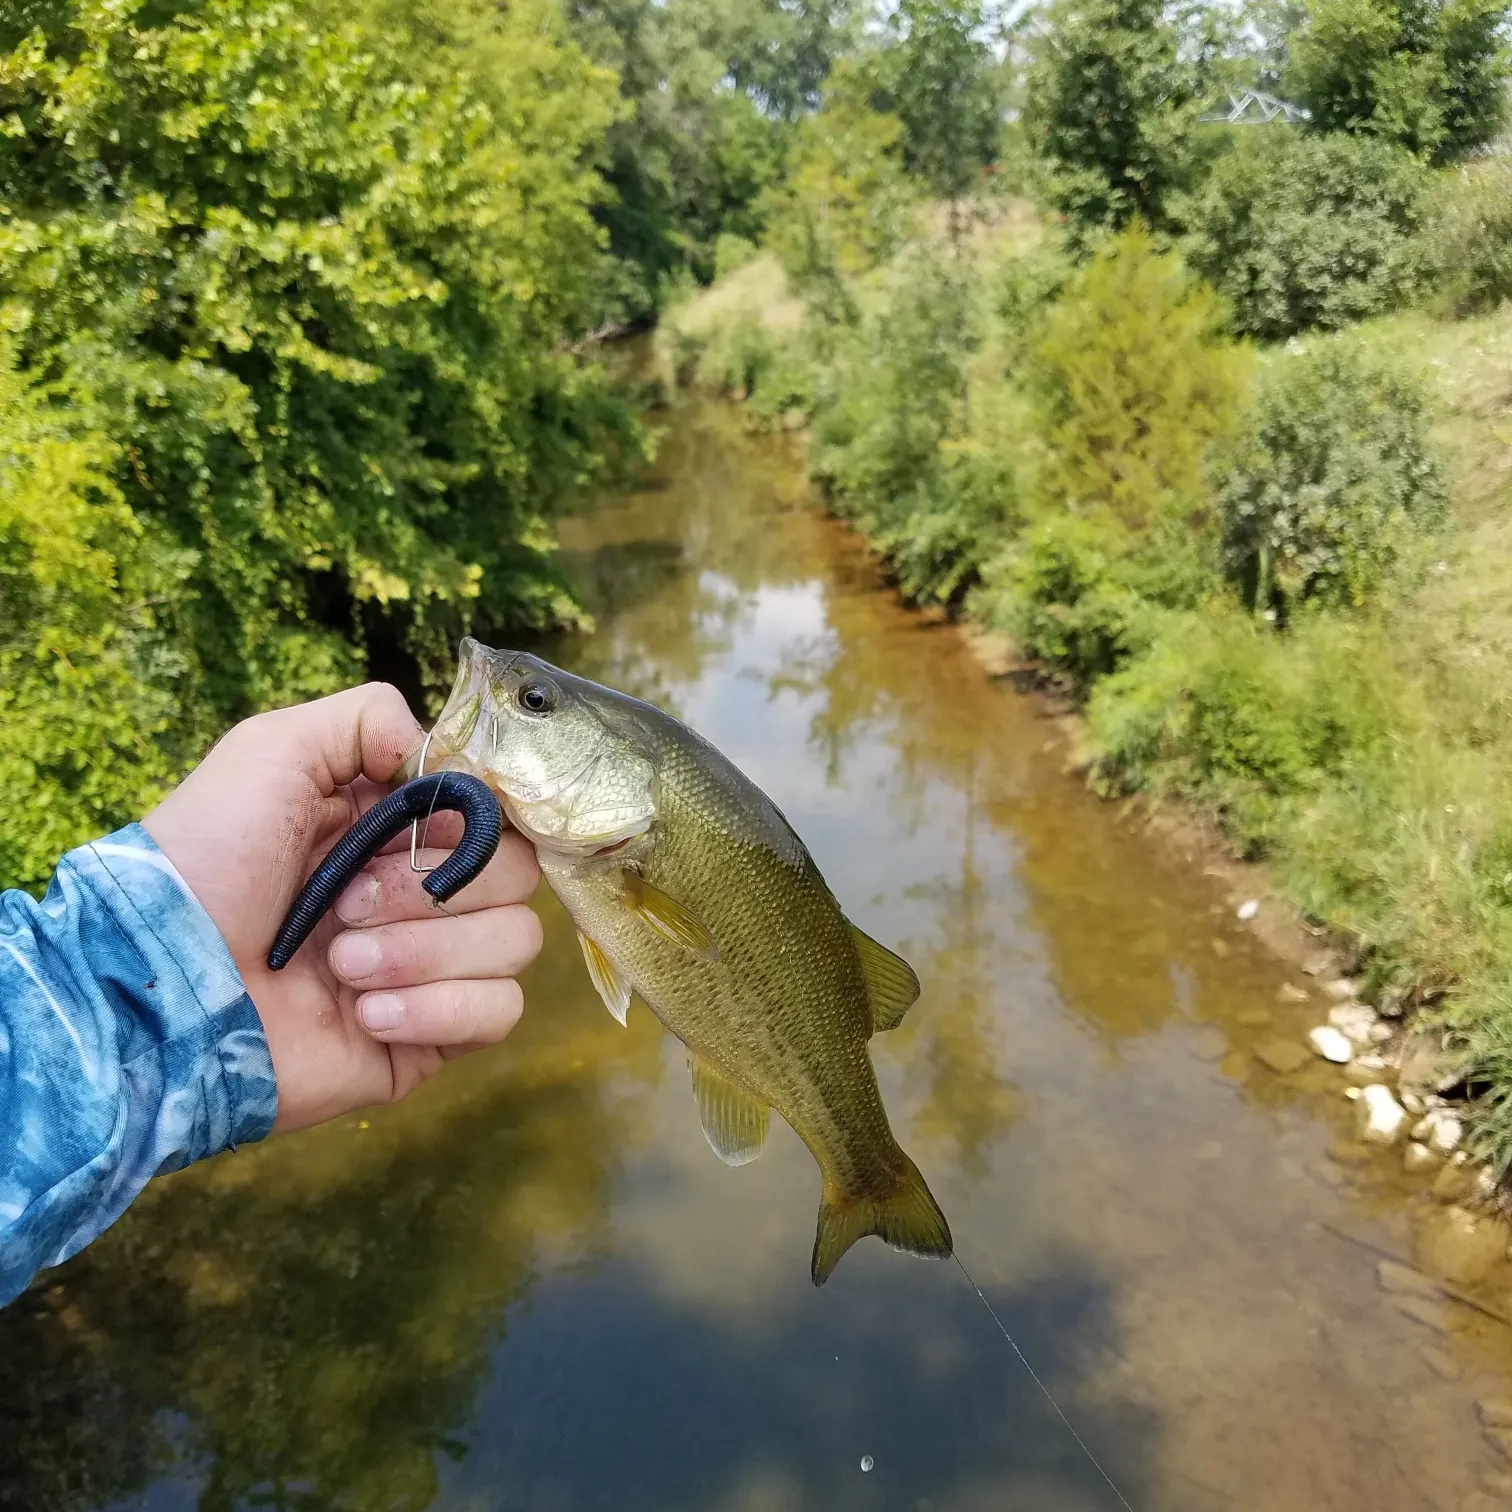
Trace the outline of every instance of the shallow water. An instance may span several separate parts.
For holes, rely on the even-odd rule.
[[[1134,1509],[1459,1510],[1498,1462],[1480,1436],[1475,1400],[1511,1394],[1512,1333],[1457,1305],[1415,1322],[1375,1285],[1378,1254],[1410,1255],[1414,1220],[1432,1204],[1389,1155],[1356,1161],[1338,1073],[1318,1065],[1281,1080],[1249,1059],[1257,1038],[1300,1035],[1323,1009],[1278,1002],[1287,974],[1232,919],[1211,883],[1080,787],[1040,706],[989,680],[956,633],[897,607],[852,537],[812,508],[787,442],[746,438],[736,412],[697,405],[678,413],[646,486],[565,525],[564,541],[601,633],[552,652],[583,671],[663,702],[709,736],[781,804],[856,922],[910,956],[926,986],[904,1026],[873,1045],[893,1124],[949,1214],[962,1258],[1045,1383]],[[807,1280],[819,1180],[811,1159],[778,1122],[761,1161],[734,1171],[717,1163],[699,1131],[680,1049],[638,1004],[623,1031],[593,996],[566,918],[544,895],[547,945],[527,984],[528,1018],[508,1045],[466,1061],[401,1106],[253,1148],[159,1182],[101,1242],[0,1315],[0,1508],[450,1512],[776,1512],[788,1509],[1074,1512],[1119,1505],[953,1264],[919,1261],[864,1241],[819,1292]]]

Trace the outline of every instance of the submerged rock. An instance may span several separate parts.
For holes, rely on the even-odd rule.
[[[1385,1085],[1376,1084],[1363,1087],[1357,1108],[1361,1138],[1368,1143],[1386,1146],[1394,1145],[1403,1133],[1408,1115]]]
[[[1481,1399],[1477,1404],[1477,1410],[1483,1426],[1495,1428],[1512,1428],[1512,1400],[1504,1398]]]
[[[1347,1037],[1338,1029],[1330,1025],[1320,1025],[1309,1032],[1308,1041],[1316,1054],[1329,1061],[1338,1064],[1347,1064],[1353,1057],[1353,1048]]]
[[[1337,978],[1324,983],[1323,990],[1330,997],[1340,1002],[1353,1001],[1356,996],[1356,988],[1354,982],[1346,978]]]
[[[1235,1023],[1242,1027],[1251,1028],[1265,1027],[1272,1021],[1272,1014],[1266,1009],[1247,1009],[1235,1014]]]
[[[1382,1259],[1377,1266],[1377,1281],[1382,1290],[1395,1295],[1413,1295],[1431,1298],[1440,1298],[1444,1294],[1441,1285],[1431,1277],[1407,1265],[1388,1259]]]
[[[1345,1074],[1348,1080],[1360,1086],[1388,1080],[1389,1068],[1384,1058],[1374,1054],[1363,1054],[1352,1060],[1345,1068]]]
[[[1309,1062],[1309,1056],[1307,1050],[1293,1041],[1282,1039],[1264,1041],[1254,1049],[1255,1058],[1277,1075],[1287,1075],[1295,1072]]]
[[[1410,1320],[1441,1334],[1448,1334],[1451,1330],[1450,1317],[1446,1304],[1426,1297],[1406,1296],[1394,1298],[1396,1309]]]
[[[1502,1258],[1507,1242],[1503,1225],[1496,1218],[1475,1214],[1463,1208],[1453,1206],[1428,1216],[1417,1233],[1417,1256],[1424,1269],[1451,1282],[1471,1285],[1484,1278]]]
[[[1404,1153],[1404,1169],[1409,1174],[1420,1174],[1437,1167],[1442,1158],[1426,1145],[1414,1139],[1409,1142]]]
[[[1445,1350],[1432,1346],[1427,1346],[1421,1351],[1424,1361],[1434,1373],[1447,1382],[1456,1382],[1462,1379],[1463,1372],[1457,1361]]]
[[[1288,983],[1282,985],[1278,991],[1277,996],[1281,1002],[1300,1004],[1311,1001],[1310,994],[1305,990],[1293,984]]]
[[[1453,1203],[1472,1193],[1476,1183],[1476,1173],[1467,1164],[1451,1163],[1441,1169],[1431,1188],[1431,1196],[1444,1203]]]

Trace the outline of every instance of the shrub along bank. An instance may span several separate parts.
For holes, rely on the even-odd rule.
[[[836,509],[870,535],[908,599],[940,604],[1007,631],[1083,702],[1099,786],[1192,802],[1224,823],[1242,854],[1268,857],[1304,912],[1357,938],[1369,992],[1440,1015],[1478,1091],[1481,1139],[1502,1166],[1512,1157],[1512,628],[1512,531],[1502,517],[1512,483],[1512,310],[1501,308],[1501,248],[1477,216],[1506,214],[1505,169],[1496,161],[1427,184],[1410,164],[1397,181],[1375,167],[1376,145],[1349,139],[1339,151],[1350,179],[1375,178],[1354,225],[1346,213],[1317,234],[1371,246],[1371,257],[1334,257],[1303,224],[1291,241],[1240,226],[1217,174],[1181,238],[1156,239],[1135,222],[1078,263],[1023,206],[990,206],[970,234],[931,236],[921,213],[901,249],[845,276],[846,302],[811,299],[801,319],[771,255],[740,270],[763,300],[747,304],[718,286],[719,319],[695,301],[666,319],[661,348],[691,381],[747,392],[758,424],[799,413],[812,419],[811,467]],[[1333,332],[1395,278],[1434,306]],[[1274,150],[1302,175],[1317,151],[1305,138]],[[1232,273],[1225,299],[1195,271],[1211,256]],[[1292,194],[1286,173],[1267,167],[1257,193]],[[1290,335],[1280,346],[1254,346],[1246,333]],[[1256,172],[1237,152],[1227,174]]]

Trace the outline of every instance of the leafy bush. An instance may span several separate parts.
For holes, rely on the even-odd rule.
[[[1270,606],[1283,613],[1307,598],[1358,606],[1379,595],[1393,570],[1442,519],[1446,495],[1440,467],[1428,444],[1427,396],[1418,380],[1351,343],[1331,339],[1300,352],[1278,354],[1266,368],[1247,433],[1237,447],[1217,491],[1227,566],[1256,607]]]
[[[1339,134],[1313,136],[1284,129],[1249,132],[1213,170],[1201,193],[1182,207],[1188,231],[1184,246],[1192,265],[1226,295],[1236,330],[1272,340],[1315,326],[1336,328],[1392,306],[1412,285],[1411,238],[1418,224],[1425,174],[1412,155],[1384,140]]]
[[[59,520],[35,522],[13,501],[0,545],[29,613],[3,622],[10,697],[5,732],[15,751],[51,752],[67,730],[73,758],[45,756],[0,790],[0,831],[33,830],[40,811],[62,815],[48,848],[135,812],[156,778],[193,758],[209,733],[251,709],[332,689],[359,675],[368,645],[444,677],[454,636],[467,622],[541,624],[575,612],[549,567],[545,514],[593,471],[619,407],[564,349],[580,326],[597,247],[591,156],[615,107],[611,79],[566,41],[550,0],[510,6],[396,4],[334,21],[322,7],[279,0],[202,0],[174,9],[41,0],[0,20],[0,286],[16,371],[4,420],[10,499],[28,499],[27,473],[59,476]],[[69,681],[61,646],[77,633],[110,698],[85,696],[52,728],[40,676]],[[99,567],[97,583],[49,584],[53,526]],[[64,408],[51,418],[34,384],[45,376]]]
[[[1215,442],[1234,428],[1246,389],[1247,361],[1222,335],[1222,308],[1210,290],[1188,274],[1176,255],[1156,252],[1149,234],[1137,222],[1114,239],[1068,281],[1046,314],[1033,355],[1033,382],[1041,398],[1041,430],[1047,445],[1038,488],[1046,503],[1081,510],[1105,510],[1130,528],[1141,529],[1163,514],[1198,511],[1204,499],[1208,457]]]
[[[1382,656],[1363,651],[1376,643],[1371,631],[1334,619],[1312,618],[1293,635],[1281,635],[1241,612],[1212,601],[1197,612],[1166,615],[1153,627],[1146,650],[1096,686],[1087,710],[1106,775],[1130,787],[1177,792],[1220,810],[1234,835],[1251,850],[1261,850],[1288,831],[1299,801],[1320,790],[1387,737],[1392,725],[1391,693],[1398,679],[1380,675]]]
[[[1461,316],[1488,310],[1512,296],[1512,158],[1501,156],[1463,167],[1441,184],[1428,218],[1432,285],[1437,297]]]

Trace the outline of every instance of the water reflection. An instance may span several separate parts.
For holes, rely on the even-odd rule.
[[[898,608],[853,539],[804,504],[799,462],[786,441],[749,441],[732,411],[698,408],[680,416],[646,485],[567,525],[563,542],[601,628],[546,653],[681,711],[765,787],[795,822],[855,922],[913,959],[926,990],[902,1028],[875,1041],[878,1071],[895,1125],[951,1217],[962,1255],[1049,1386],[1137,1508],[1457,1512],[1485,1462],[1471,1399],[1505,1392],[1506,1333],[1478,1323],[1445,1335],[1405,1316],[1374,1284],[1374,1254],[1336,1231],[1403,1253],[1410,1200],[1392,1169],[1329,1160],[1349,1113],[1326,1071],[1278,1081],[1249,1058],[1258,1035],[1299,1032],[1309,1011],[1277,1005],[1278,972],[1214,914],[1206,888],[1064,777],[1053,731],[1033,705],[991,687],[954,632]],[[98,1245],[0,1315],[0,1508],[22,1512],[285,1508],[301,1512],[892,1509],[902,1512],[1090,1512],[1116,1503],[955,1269],[859,1245],[822,1292],[806,1280],[818,1190],[812,1161],[787,1129],[775,1126],[762,1161],[731,1171],[712,1158],[699,1131],[681,1055],[640,1006],[621,1030],[591,993],[566,918],[544,897],[547,947],[526,988],[531,1011],[510,1044],[468,1061],[403,1107],[252,1149],[165,1180]]]

